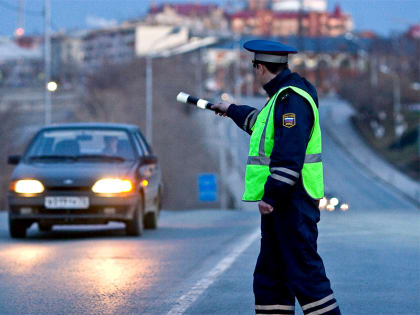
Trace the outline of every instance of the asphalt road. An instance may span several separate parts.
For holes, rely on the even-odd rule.
[[[0,314],[168,314],[253,314],[252,273],[259,248],[258,235],[259,215],[255,209],[236,211],[204,210],[171,212],[163,210],[158,231],[147,231],[142,238],[132,238],[124,236],[123,226],[118,224],[101,227],[58,227],[49,233],[40,233],[33,225],[26,240],[11,240],[8,235],[5,213],[0,213]],[[324,134],[323,140],[327,192],[351,204],[348,211],[322,212],[319,228],[319,248],[343,314],[420,314],[420,210],[391,188],[379,182],[350,158],[328,135]]]

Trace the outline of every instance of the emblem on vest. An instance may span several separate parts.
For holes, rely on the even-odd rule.
[[[288,113],[283,115],[283,126],[289,128],[290,128],[296,125],[296,115],[293,113]]]

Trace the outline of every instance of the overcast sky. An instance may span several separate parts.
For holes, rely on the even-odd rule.
[[[52,21],[54,30],[65,29],[80,29],[88,27],[97,27],[117,23],[125,19],[140,17],[145,14],[149,5],[149,0],[50,0],[52,4]],[[353,17],[356,30],[372,30],[386,36],[392,31],[400,31],[405,30],[411,25],[420,23],[420,0],[328,0],[328,6],[331,11],[336,4],[340,4],[344,12],[350,13]],[[16,28],[18,18],[16,7],[18,0],[0,0],[0,35],[11,36]],[[43,29],[43,20],[41,14],[43,7],[44,0],[24,0],[26,4],[25,24],[27,33],[41,33]],[[225,0],[211,0],[207,1],[187,0],[183,1],[179,0],[158,0],[157,3],[168,2],[187,2],[214,3],[223,4]]]

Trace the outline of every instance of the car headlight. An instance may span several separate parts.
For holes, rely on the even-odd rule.
[[[11,190],[12,190],[17,193],[24,194],[36,194],[41,193],[44,191],[44,187],[42,183],[40,181],[32,179],[22,179],[24,180],[19,180],[11,184]]]
[[[106,194],[110,194],[125,193],[132,191],[133,187],[133,185],[131,181],[127,179],[111,178],[104,178],[95,182],[95,183],[92,187],[92,191],[96,193]]]
[[[319,204],[319,208],[322,209],[323,209],[327,206],[328,202],[327,198],[323,197],[320,201]]]
[[[330,199],[329,203],[333,206],[335,207],[336,206],[340,203],[339,202],[338,198],[334,197]]]
[[[349,205],[346,203],[342,203],[344,204],[341,204],[340,208],[342,211],[346,211],[349,210]]]

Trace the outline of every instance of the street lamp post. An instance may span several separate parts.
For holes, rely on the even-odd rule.
[[[51,21],[50,4],[50,0],[45,0],[44,5],[45,30],[44,33],[44,74],[45,78],[44,83],[44,91],[45,95],[44,112],[45,116],[44,119],[44,123],[47,125],[51,123],[51,92],[49,88],[48,90],[48,85],[51,80],[51,40],[50,29]]]
[[[146,55],[146,138],[150,145],[152,145],[152,121],[153,117],[152,113],[153,107],[152,109],[153,99],[153,87],[152,83],[153,79],[152,62],[153,57],[150,54]]]
[[[202,54],[202,50],[200,47],[197,52],[197,57],[196,72],[195,74],[197,82],[196,83],[196,90],[197,94],[199,97],[203,97],[202,94],[203,94],[202,87],[202,59],[203,61]]]
[[[152,145],[153,135],[153,75],[153,65],[152,63],[154,58],[162,56],[162,54],[153,53],[153,50],[158,42],[164,39],[168,36],[178,32],[180,28],[174,27],[171,31],[156,39],[151,44],[149,49],[151,52],[146,55],[146,89],[145,93],[146,105],[146,138],[149,144]]]

